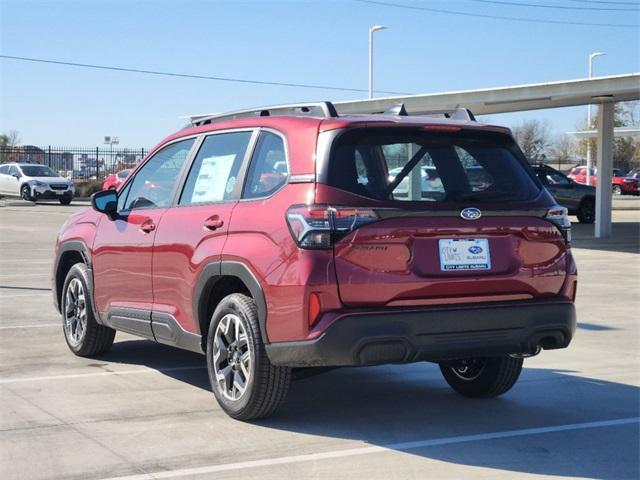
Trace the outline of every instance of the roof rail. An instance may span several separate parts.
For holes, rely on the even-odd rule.
[[[449,119],[465,121],[476,121],[475,117],[469,109],[465,108],[440,109],[436,110],[422,111],[408,113],[403,103],[395,103],[382,113],[386,115],[396,115],[403,116],[414,115],[435,117],[438,116],[442,116]]]
[[[192,115],[188,117],[190,122],[193,126],[197,126],[209,124],[215,121],[230,120],[262,116],[290,115],[303,116],[338,117],[337,111],[332,103],[327,100],[322,102],[315,102],[295,104],[262,107],[216,114],[210,114]]]
[[[449,119],[464,121],[476,121],[474,114],[470,110],[466,108],[455,108],[451,109],[443,109],[421,112],[417,114],[424,116],[443,116]]]

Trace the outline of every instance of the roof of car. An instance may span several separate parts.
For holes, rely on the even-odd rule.
[[[319,132],[355,126],[424,126],[477,129],[496,131],[503,133],[510,133],[509,128],[470,121],[465,121],[427,116],[406,116],[375,114],[368,115],[347,115],[327,118],[323,117],[285,115],[279,116],[262,116],[225,120],[208,124],[195,126],[188,126],[171,136],[167,140],[206,132],[231,129],[261,127],[272,128],[286,131],[301,128],[317,128]]]

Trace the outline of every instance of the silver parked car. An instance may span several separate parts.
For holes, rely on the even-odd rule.
[[[18,196],[25,200],[34,201],[41,199],[58,199],[61,204],[66,205],[71,204],[75,191],[75,187],[72,181],[60,176],[47,166],[39,164],[17,163],[0,164],[0,195],[11,196]]]

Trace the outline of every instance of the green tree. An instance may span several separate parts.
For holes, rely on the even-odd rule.
[[[615,137],[613,149],[613,167],[626,171],[640,166],[640,143],[637,138],[629,137]],[[640,122],[640,101],[617,103],[614,106],[614,127],[638,126]],[[578,145],[578,152],[581,156],[586,157],[588,145],[591,145],[592,158],[594,162],[597,157],[597,143],[596,138],[585,138],[580,141]],[[589,129],[597,129],[597,115],[594,115]],[[587,123],[586,119],[577,127],[582,130],[587,129]]]
[[[12,149],[18,146],[20,142],[20,136],[18,130],[11,130],[7,133],[0,133],[0,163],[11,161],[11,154]]]

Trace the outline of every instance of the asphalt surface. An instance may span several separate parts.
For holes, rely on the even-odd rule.
[[[52,304],[49,280],[55,234],[75,206],[43,205],[28,207],[19,205],[0,207],[0,470],[2,479],[211,478],[281,479],[286,478],[377,479],[538,478],[542,476],[619,479],[639,479],[640,358],[639,331],[640,309],[640,211],[615,211],[614,237],[607,241],[590,239],[592,227],[574,225],[575,253],[580,273],[577,303],[579,327],[572,346],[527,360],[519,383],[507,394],[495,400],[472,400],[459,397],[445,384],[436,366],[429,364],[342,369],[293,382],[289,398],[275,417],[250,424],[231,420],[218,407],[210,391],[203,357],[119,333],[112,351],[98,359],[77,358],[69,352],[63,338],[60,319]]]

